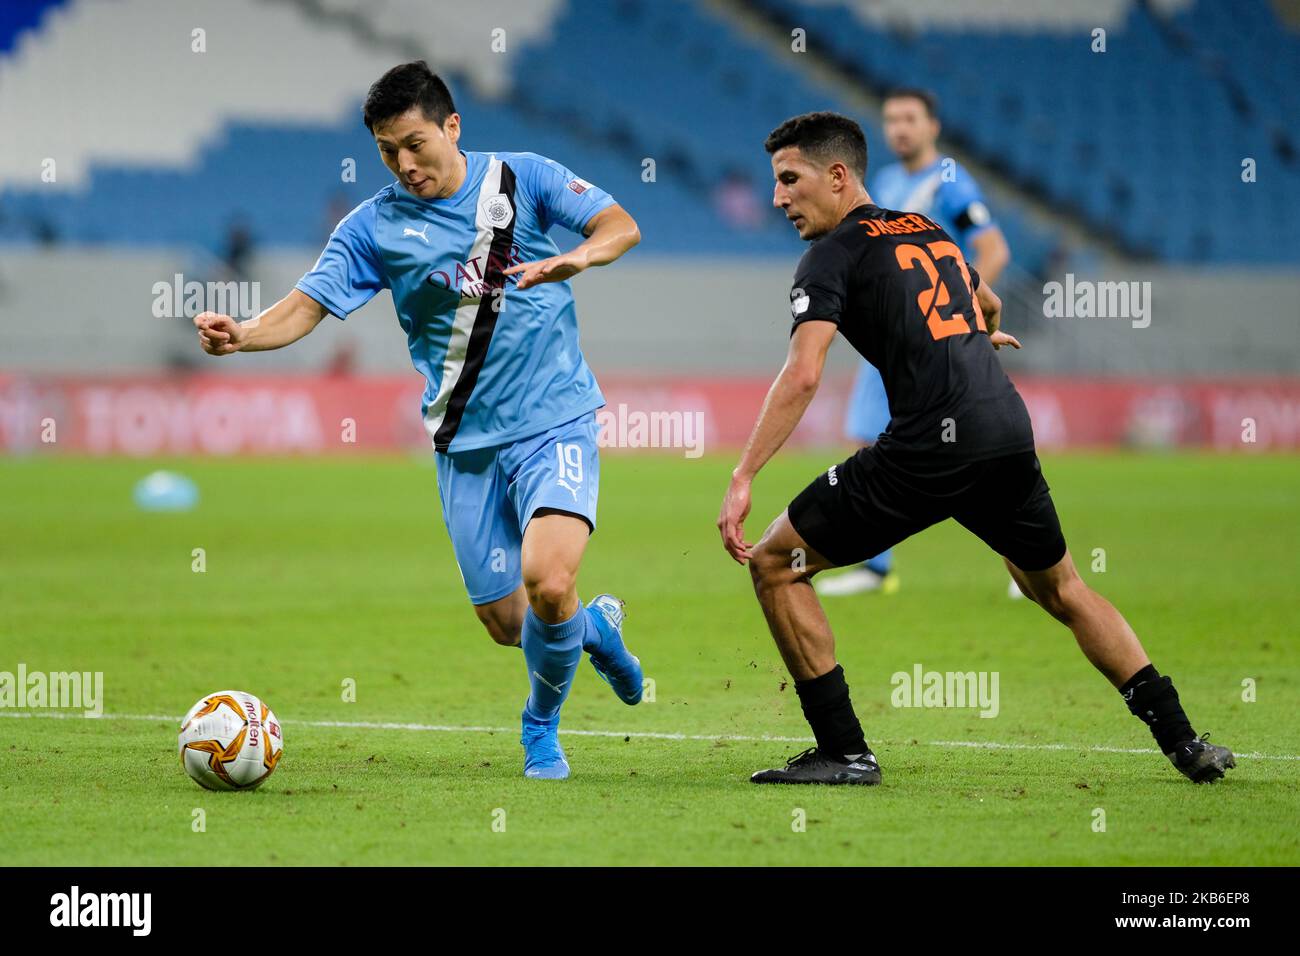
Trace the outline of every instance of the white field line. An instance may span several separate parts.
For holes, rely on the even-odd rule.
[[[713,742],[718,741],[812,743],[814,738],[770,735],[703,734],[630,731],[561,729],[560,733],[572,736]],[[518,728],[466,725],[446,725],[394,722],[291,720],[281,720],[282,724],[308,727],[374,730],[400,730],[424,732],[518,734]],[[917,741],[919,745],[946,748],[1041,751],[1086,751],[1090,752],[1153,755],[1159,752],[1152,748],[1120,748],[1107,746],[1054,743],[1035,744],[986,741],[965,741],[935,740]],[[169,715],[104,714],[97,718],[87,717],[77,712],[44,711],[38,712],[0,710],[0,717],[24,718],[151,721],[179,724],[181,717]],[[1300,755],[1234,752],[1236,757],[1284,761],[1300,761]],[[875,739],[877,744],[888,746],[910,746],[912,741],[892,741]]]

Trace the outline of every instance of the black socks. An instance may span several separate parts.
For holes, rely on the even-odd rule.
[[[842,760],[848,756],[855,756],[870,752],[865,740],[860,724],[853,710],[842,666],[837,664],[833,670],[817,678],[795,682],[795,689],[801,703],[804,716],[812,729],[820,752],[825,756]]]
[[[1130,711],[1148,725],[1162,753],[1167,754],[1172,753],[1178,745],[1197,736],[1180,704],[1178,695],[1170,677],[1160,676],[1153,665],[1148,664],[1128,680],[1120,690]]]
[[[859,721],[854,713],[842,667],[837,664],[833,670],[817,678],[794,682],[805,718],[813,731],[819,751],[826,756],[840,760],[870,752]],[[1148,664],[1128,680],[1120,690],[1129,710],[1149,727],[1162,753],[1171,754],[1179,744],[1197,737],[1182,707],[1171,678],[1159,674],[1153,665]]]

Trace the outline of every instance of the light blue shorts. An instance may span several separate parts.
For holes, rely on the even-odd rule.
[[[845,429],[847,437],[864,444],[874,443],[887,428],[891,415],[882,377],[877,369],[864,358],[855,379],[847,410]]]
[[[590,412],[546,431],[508,445],[454,453],[435,453],[439,491],[444,518],[471,604],[479,605],[503,598],[522,584],[520,553],[524,530],[538,509],[554,509],[579,515],[595,530],[599,480],[598,427],[594,412]]]

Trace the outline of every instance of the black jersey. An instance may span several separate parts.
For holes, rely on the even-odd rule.
[[[936,465],[973,461],[1033,450],[1033,435],[1026,407],[999,363],[974,294],[980,280],[949,235],[925,215],[889,210],[869,204],[853,209],[839,225],[813,243],[798,265],[790,300],[794,324],[821,319],[835,323],[848,342],[881,372],[892,417],[877,446],[897,461]]]

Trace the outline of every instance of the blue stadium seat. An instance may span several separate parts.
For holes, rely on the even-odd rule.
[[[1292,209],[1300,187],[1300,141],[1293,127],[1300,105],[1300,38],[1279,21],[1268,0],[1243,0],[1229,4],[1198,0],[1164,22],[1142,4],[1132,4],[1121,28],[1109,30],[1107,53],[1092,53],[1087,34],[1037,30],[971,31],[925,28],[915,33],[896,32],[856,16],[847,4],[810,3],[803,0],[756,0],[755,6],[783,25],[801,25],[824,36],[829,55],[878,91],[897,85],[921,85],[935,90],[945,105],[943,116],[949,134],[1062,209],[1075,210],[1099,230],[1113,234],[1133,252],[1188,262],[1300,262],[1300,246],[1287,241],[1289,222],[1255,219],[1243,209],[1241,158],[1253,156],[1267,175],[1269,204]],[[1194,224],[1171,212],[1194,204],[1222,210],[1213,242],[1187,233]]]
[[[796,57],[818,56],[834,62],[877,92],[896,85],[925,85],[939,92],[947,135],[1027,190],[1110,235],[1135,253],[1188,262],[1300,261],[1293,211],[1300,196],[1300,143],[1292,126],[1299,104],[1300,40],[1277,20],[1267,0],[1240,0],[1231,6],[1198,0],[1165,21],[1139,3],[1108,36],[1108,53],[1091,53],[1086,33],[922,27],[905,33],[857,18],[845,5],[803,0],[751,0],[752,6],[786,29],[805,29],[809,53],[784,53],[748,36],[711,8],[684,0],[571,0],[565,13],[600,56],[573,56],[572,38],[560,33],[514,52],[512,92],[504,98],[484,99],[466,82],[454,83],[469,149],[531,150],[552,156],[608,189],[635,211],[646,239],[641,254],[790,255],[803,247],[775,211],[754,228],[731,228],[713,211],[713,191],[727,174],[745,175],[762,207],[770,202],[771,172],[762,144],[770,129],[787,116],[817,108],[853,113],[835,94],[810,82]],[[85,241],[186,244],[217,250],[233,220],[244,221],[261,245],[319,245],[328,229],[327,217],[366,198],[388,180],[357,114],[333,126],[304,126],[292,120],[231,121],[186,170],[91,167],[88,189],[58,194],[28,187],[0,189],[0,241],[23,242],[51,234]],[[1009,207],[996,210],[1018,262],[1034,272],[1052,255],[1056,242]],[[0,5],[0,58],[9,52],[63,0],[8,0]],[[874,167],[888,157],[878,124],[864,123]],[[357,159],[355,184],[339,181],[340,156]],[[1241,182],[1242,158],[1257,160],[1259,184]],[[1208,216],[1217,223],[1212,242],[1197,231]],[[654,181],[642,179],[646,159],[656,162]],[[609,62],[636,65],[611,75]]]

